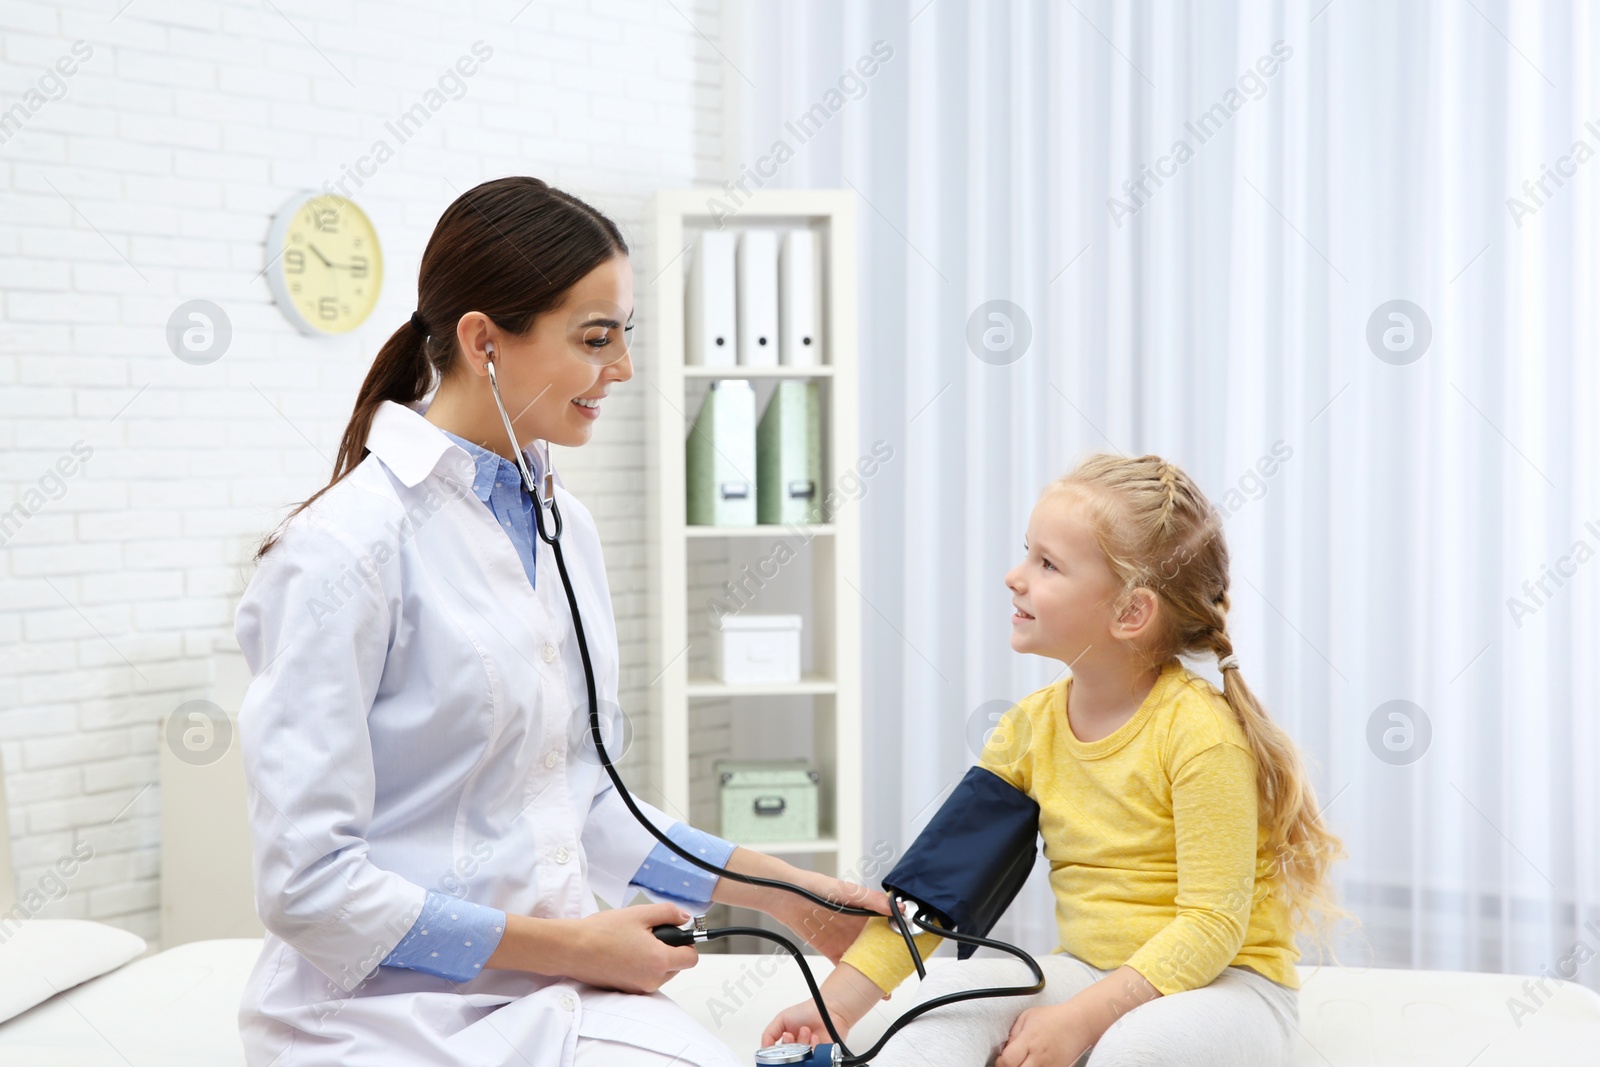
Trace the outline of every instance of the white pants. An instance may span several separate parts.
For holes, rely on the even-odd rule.
[[[648,1050],[629,1044],[595,1038],[580,1037],[577,1042],[574,1057],[574,1067],[744,1067],[744,1063],[727,1051],[726,1058],[710,1061]]]
[[[1298,1025],[1298,993],[1245,968],[1227,967],[1209,986],[1158,998],[1128,1012],[1112,1025],[1079,1064],[1085,1067],[1284,1067],[1291,1062]],[[1047,982],[1043,992],[1031,996],[976,1000],[935,1009],[897,1033],[873,1061],[873,1067],[979,1067],[992,1064],[1018,1015],[1030,1007],[1059,1004],[1112,971],[1098,969],[1066,953],[1037,957]],[[1008,958],[976,957],[931,969],[918,990],[918,1003],[959,990],[1032,983],[1032,975],[1020,961]]]

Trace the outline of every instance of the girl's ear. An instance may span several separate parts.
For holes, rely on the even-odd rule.
[[[1133,640],[1152,631],[1159,609],[1159,599],[1153,591],[1144,587],[1136,587],[1126,593],[1122,599],[1117,616],[1112,625],[1113,636],[1125,640]]]

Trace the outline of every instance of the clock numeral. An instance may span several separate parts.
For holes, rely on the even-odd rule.
[[[365,278],[367,271],[367,260],[365,256],[357,255],[352,255],[350,262],[351,278]]]
[[[313,205],[308,209],[312,215],[312,221],[319,232],[337,232],[339,225],[338,209],[330,207],[321,207]]]
[[[305,266],[305,260],[304,253],[297,249],[291,249],[284,252],[285,274],[299,274],[304,272]]]
[[[329,296],[321,298],[318,304],[318,313],[321,318],[325,320],[335,320],[338,316],[338,308],[336,298]]]

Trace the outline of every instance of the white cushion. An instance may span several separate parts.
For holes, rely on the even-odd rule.
[[[236,1018],[244,987],[263,945],[259,938],[195,942],[144,957],[48,1001],[0,1027],[0,1065],[7,1067],[245,1067],[245,1056]]]
[[[1507,1003],[1514,996],[1531,1008],[1523,975],[1302,966],[1299,1033],[1292,1063],[1295,1067],[1471,1067],[1526,1067],[1530,1065],[1593,1063],[1600,1040],[1600,994],[1572,982],[1546,982],[1542,1003],[1530,1014],[1513,1017]],[[706,953],[695,967],[677,975],[662,990],[748,1062],[768,1021],[782,1009],[808,996],[799,968],[788,955],[725,955]],[[893,1019],[915,1002],[918,981],[914,975],[847,1035],[847,1044],[858,1053],[870,1047]],[[819,983],[832,968],[825,959],[808,957]],[[950,965],[954,959],[940,956],[929,961],[930,969]]]
[[[1302,967],[1300,1036],[1292,1063],[1297,1067],[1508,1067],[1592,1062],[1600,1031],[1600,995],[1577,984],[1547,982],[1534,1014],[1512,1017],[1506,1003],[1513,997],[1531,1006],[1523,975]],[[261,947],[257,939],[190,943],[140,960],[89,983],[67,998],[58,998],[0,1027],[0,1065],[17,1067],[244,1067],[236,1016],[244,985]],[[787,956],[707,954],[662,989],[747,1063],[769,1018],[806,994],[798,969]],[[915,997],[914,977],[851,1033],[851,1047],[864,1050]],[[831,969],[824,959],[813,964],[819,980]],[[947,966],[951,960],[936,956],[929,967]]]
[[[130,932],[93,921],[28,919],[0,943],[0,1021],[7,1020],[65,990],[120,967],[146,951],[146,941]]]

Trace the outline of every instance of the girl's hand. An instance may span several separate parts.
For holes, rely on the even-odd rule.
[[[679,907],[670,904],[651,904],[601,911],[577,920],[542,920],[559,925],[545,961],[535,963],[530,969],[571,978],[599,987],[633,993],[654,993],[680,970],[692,967],[699,961],[696,948],[686,946],[672,947],[659,940],[651,930],[656,925],[681,925],[691,918]]]
[[[846,1038],[850,1030],[876,1003],[887,997],[868,977],[849,965],[840,965],[822,982],[821,993],[840,1038]],[[762,1047],[778,1042],[798,1041],[807,1044],[824,1043],[833,1040],[822,1020],[821,1014],[814,1000],[808,999],[781,1011],[764,1029]]]
[[[1094,1042],[1095,1038],[1086,1033],[1080,1014],[1069,1001],[1063,1004],[1030,1008],[1021,1013],[1013,1024],[1005,1044],[995,1062],[995,1067],[1071,1067]]]
[[[822,1021],[821,1014],[813,1000],[808,999],[783,1010],[768,1024],[763,1033],[761,1048],[777,1043],[799,1042],[806,1044],[826,1043],[833,1040]],[[830,1013],[841,1038],[848,1037],[849,1025],[830,1008]]]

